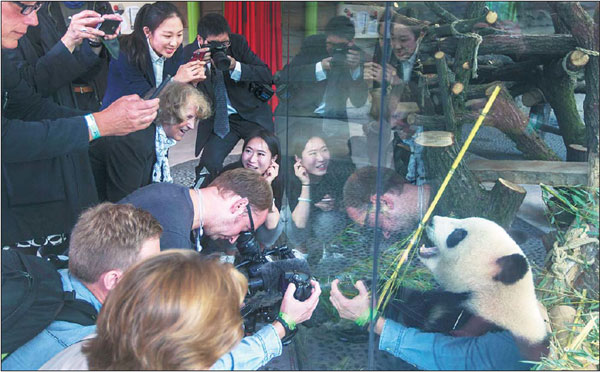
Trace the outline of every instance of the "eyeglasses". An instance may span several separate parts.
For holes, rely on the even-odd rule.
[[[21,2],[17,1],[13,1],[13,3],[20,7],[21,9],[20,13],[23,15],[29,15],[34,12],[36,12],[40,9],[43,4],[42,2],[36,2],[36,3],[32,5],[28,5],[24,4]]]
[[[249,216],[250,224],[251,229],[249,230],[252,232],[256,231],[255,230],[254,222],[252,216],[251,209],[249,204],[246,204],[246,208]]]

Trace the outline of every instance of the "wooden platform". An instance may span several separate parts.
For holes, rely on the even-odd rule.
[[[588,164],[585,162],[572,162],[513,160],[495,160],[473,159],[466,163],[469,168],[481,182],[493,182],[499,178],[503,178],[517,184],[538,184],[543,183],[549,185],[587,185],[587,172]]]

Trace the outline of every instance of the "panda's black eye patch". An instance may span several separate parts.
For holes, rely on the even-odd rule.
[[[465,238],[467,234],[467,231],[463,229],[459,228],[460,229],[455,229],[448,237],[446,243],[447,248],[453,248]]]

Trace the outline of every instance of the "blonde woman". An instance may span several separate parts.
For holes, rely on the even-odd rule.
[[[136,265],[124,275],[118,285],[110,294],[99,315],[96,336],[73,345],[50,360],[42,369],[147,370],[194,370],[221,369],[256,369],[267,363],[270,359],[281,354],[282,348],[280,339],[285,336],[285,328],[278,320],[260,330],[254,335],[244,338],[240,310],[247,288],[247,279],[230,264],[223,263],[211,256],[202,256],[191,250],[170,250],[148,259]],[[286,314],[285,318],[297,324],[309,319],[318,302],[320,291],[318,283],[313,281],[313,293],[305,302],[299,302],[293,298],[294,284],[290,285],[284,296],[280,310]]]

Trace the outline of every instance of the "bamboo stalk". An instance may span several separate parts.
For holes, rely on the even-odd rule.
[[[410,251],[418,239],[421,235],[424,228],[446,188],[456,169],[461,161],[494,102],[501,89],[501,85],[497,85],[488,100],[465,142],[458,154],[446,176],[434,198],[423,218],[411,238],[407,247],[404,251],[391,276],[386,282],[381,295],[378,301],[378,310],[382,310],[382,304],[387,304],[391,294],[400,269],[406,260]]]

